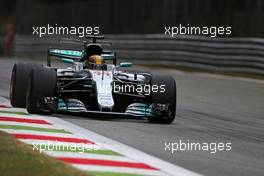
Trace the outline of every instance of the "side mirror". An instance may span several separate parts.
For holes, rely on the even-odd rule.
[[[130,62],[121,62],[119,65],[119,67],[132,67],[132,63]]]
[[[62,59],[62,62],[65,63],[70,63],[70,64],[74,62],[72,59]]]

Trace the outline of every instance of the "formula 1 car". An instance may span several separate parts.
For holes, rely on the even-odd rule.
[[[175,81],[171,76],[157,75],[142,71],[137,71],[130,68],[132,64],[128,62],[122,62],[118,65],[115,52],[103,49],[103,36],[88,36],[86,41],[67,39],[63,39],[60,41],[77,42],[83,42],[84,50],[74,50],[53,48],[48,50],[47,65],[45,66],[29,63],[17,63],[13,66],[10,89],[10,100],[13,107],[26,108],[29,113],[36,114],[49,114],[61,112],[70,112],[83,113],[108,116],[119,116],[140,117],[147,118],[150,122],[161,123],[170,123],[174,120],[176,111],[176,85]],[[51,66],[51,58],[58,58],[63,62],[72,65],[67,68],[57,68]]]

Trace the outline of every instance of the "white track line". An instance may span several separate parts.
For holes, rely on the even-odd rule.
[[[107,149],[109,148],[105,148],[96,144],[84,144],[80,143],[66,142],[52,141],[44,140],[22,139],[17,139],[25,143],[32,145],[37,145],[48,146],[52,146],[56,147],[65,146],[65,147],[68,146],[70,147],[71,145],[74,149],[74,147],[84,149],[82,148],[89,150],[87,149],[94,150],[100,150]]]
[[[131,147],[98,134],[86,129],[80,127],[71,123],[55,117],[45,116],[37,116],[33,117],[38,119],[45,120],[58,128],[71,132],[76,136],[96,143],[98,145],[93,145],[93,149],[109,149],[121,154],[128,159],[134,161],[147,164],[161,170],[159,171],[155,171],[144,169],[127,168],[103,166],[73,164],[78,168],[93,171],[109,171],[121,173],[134,173],[149,175],[159,175],[190,176],[199,175],[199,174],[173,164],[167,162],[157,158],[135,149]],[[50,141],[37,140],[25,139],[19,139],[19,140],[28,144],[35,145],[53,145],[60,146],[58,145],[68,146],[70,145],[83,147],[83,144],[79,144],[66,142]],[[50,151],[46,152],[55,155],[60,155],[59,152],[54,151]],[[19,109],[8,109],[6,110],[23,112],[23,110]],[[35,134],[48,134],[47,132],[37,133],[33,133]],[[15,131],[13,130],[5,130],[12,133]],[[60,136],[64,137],[65,134],[60,134],[56,133]],[[26,134],[33,134],[32,132],[28,131]],[[17,116],[21,117],[21,115],[12,115],[13,117]],[[51,125],[47,125],[47,127],[51,127]],[[71,152],[72,156],[74,156],[73,152]],[[28,116],[32,117],[31,115]]]
[[[125,157],[123,156],[106,155],[98,154],[80,153],[74,152],[76,153],[70,152],[61,152],[45,151],[45,153],[54,157],[65,157],[74,158],[91,159],[107,160],[116,161],[129,162],[137,163],[139,162]]]
[[[76,135],[65,133],[61,133],[49,132],[35,131],[25,130],[9,129],[2,129],[0,128],[1,130],[11,134],[19,134],[34,135],[52,136],[53,137],[64,137],[75,138],[79,139],[81,138],[74,136]]]
[[[21,118],[24,119],[34,119],[34,120],[38,119],[42,120],[37,116],[29,115],[15,114],[0,112],[0,116],[11,117]]]
[[[63,126],[67,127],[67,129],[75,134],[84,138],[89,139],[101,146],[108,148],[116,152],[126,156],[129,158],[133,159],[157,168],[164,172],[168,175],[181,176],[190,176],[201,175],[176,165],[174,165],[165,161],[152,156],[121,143],[105,137],[91,131],[78,126],[71,123],[55,117],[44,117],[55,124],[59,124]]]
[[[120,173],[137,174],[145,175],[158,176],[168,176],[168,175],[159,171],[155,171],[151,170],[143,169],[130,168],[124,167],[113,167],[105,166],[89,165],[77,164],[73,164],[73,166],[82,170],[90,171],[94,171],[99,172],[97,171],[104,172],[109,172]]]
[[[3,125],[16,125],[30,127],[42,128],[55,129],[64,129],[62,128],[58,128],[54,125],[43,124],[27,123],[22,122],[6,121],[0,121],[0,124]]]

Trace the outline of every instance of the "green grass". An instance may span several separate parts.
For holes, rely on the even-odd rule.
[[[10,135],[4,132],[0,132],[0,138],[1,142],[0,149],[0,170],[1,176],[50,176],[48,175],[57,176],[87,176],[88,174],[78,170],[69,165],[65,164],[58,160],[36,151],[33,151],[31,147],[15,139]]]

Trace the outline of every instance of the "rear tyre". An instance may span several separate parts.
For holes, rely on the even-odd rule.
[[[9,96],[11,105],[14,107],[21,108],[25,108],[26,106],[26,99],[27,83],[29,75],[32,69],[35,68],[40,67],[39,65],[28,63],[15,63],[13,67],[12,72],[10,86],[10,94]]]
[[[165,91],[163,92],[159,91],[155,92],[152,92],[151,97],[153,105],[154,104],[167,104],[168,106],[168,112],[166,112],[166,115],[152,117],[148,117],[149,122],[157,123],[161,123],[168,124],[173,122],[175,118],[176,110],[176,96],[177,98],[176,91],[176,83],[173,77],[169,76],[161,75],[153,75],[151,81],[152,88],[154,84],[154,86],[163,87]]]
[[[50,114],[53,112],[45,107],[44,107],[43,103],[44,97],[55,97],[56,95],[57,81],[57,74],[55,70],[54,69],[46,68],[40,67],[42,68],[36,69],[32,69],[32,70],[29,77],[27,90],[26,101],[26,108],[29,113],[34,114]]]

